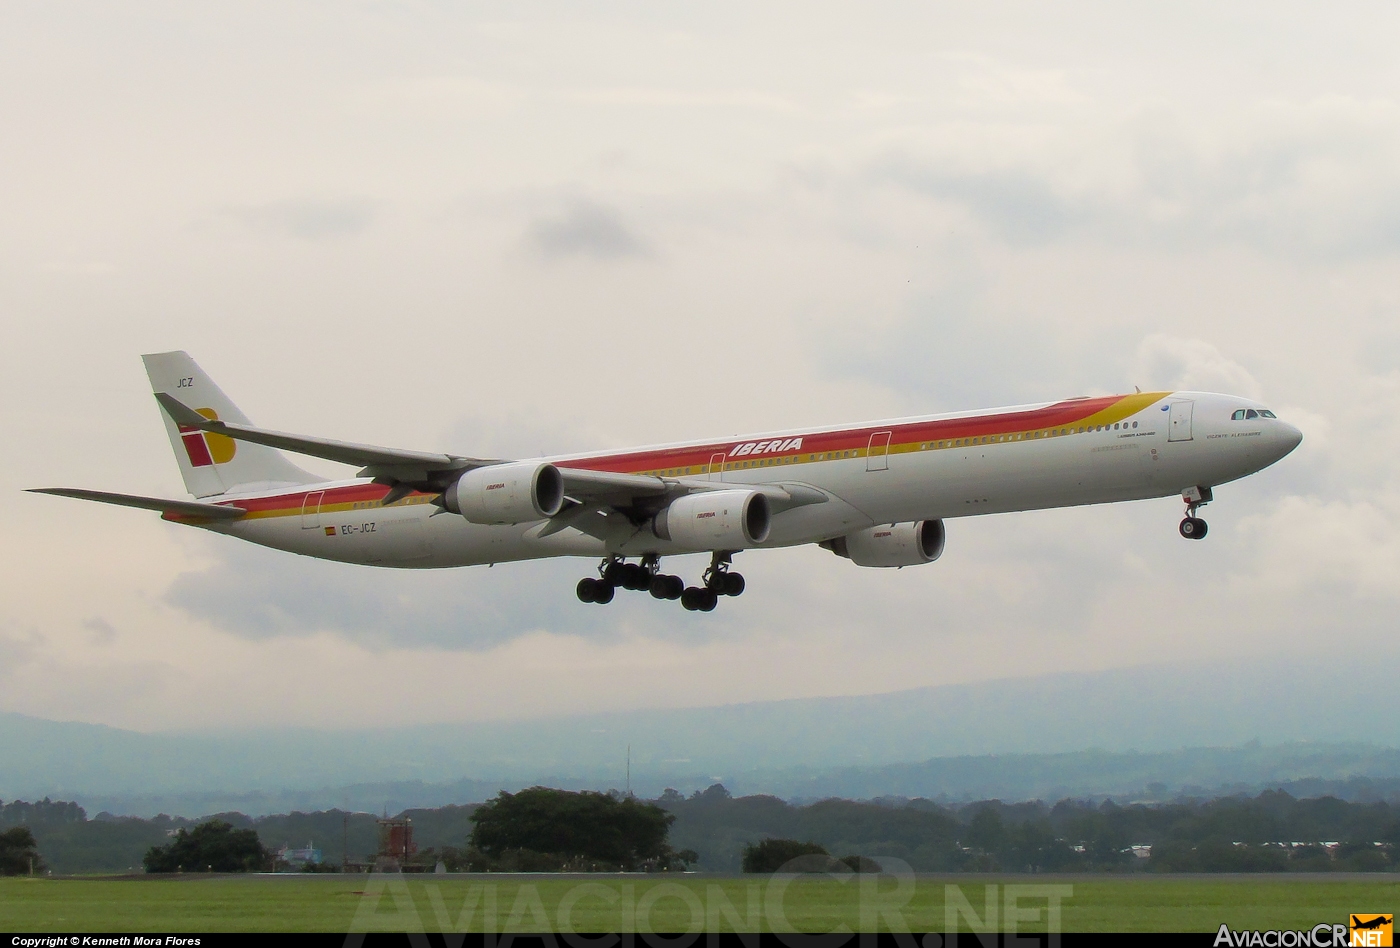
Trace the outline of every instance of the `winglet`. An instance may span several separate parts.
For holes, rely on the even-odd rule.
[[[167,393],[159,392],[153,394],[161,406],[176,424],[184,428],[190,428],[204,430],[211,430],[219,427],[219,423],[213,421],[198,413]]]

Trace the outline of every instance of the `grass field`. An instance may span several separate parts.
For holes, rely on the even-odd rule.
[[[1052,902],[1058,902],[1062,931],[1216,931],[1223,921],[1235,929],[1307,929],[1320,922],[1344,922],[1349,912],[1388,912],[1400,907],[1400,880],[1393,876],[1033,877],[948,876],[773,879],[723,876],[417,876],[367,875],[114,877],[83,879],[0,879],[0,931],[42,932],[427,930],[432,931],[601,931],[783,930],[811,931],[897,929],[945,931],[951,902],[963,931],[1008,928],[1013,913],[1021,931],[1045,931]]]

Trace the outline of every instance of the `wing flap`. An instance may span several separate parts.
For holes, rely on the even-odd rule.
[[[646,497],[660,497],[673,492],[686,493],[685,489],[678,487],[677,483],[653,476],[575,469],[560,466],[559,471],[562,477],[566,494],[578,500],[605,502],[630,502],[633,498]]]
[[[117,505],[158,511],[162,513],[214,521],[226,521],[239,519],[247,513],[244,508],[226,505],[216,505],[196,502],[169,500],[135,495],[69,488],[29,489],[29,492],[53,495]]]

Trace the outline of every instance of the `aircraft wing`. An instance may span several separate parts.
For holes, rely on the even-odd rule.
[[[545,524],[538,535],[544,537],[571,527],[603,540],[620,539],[636,531],[637,514],[652,515],[674,499],[691,493],[736,488],[755,490],[766,495],[774,513],[806,505],[826,502],[828,497],[825,492],[804,484],[788,483],[749,485],[689,478],[670,478],[561,468],[568,502],[562,511]]]
[[[685,489],[677,491],[677,483],[653,476],[588,470],[559,467],[559,471],[563,479],[566,495],[576,500],[586,500],[608,503],[626,503],[636,498],[647,497],[660,497],[672,493],[686,493]]]
[[[284,450],[364,467],[360,474],[392,486],[382,503],[391,504],[412,490],[441,491],[464,471],[503,462],[496,460],[387,448],[291,434],[206,418],[168,393],[155,393],[155,398],[175,423],[182,428],[201,430]],[[658,510],[672,499],[693,492],[719,490],[737,486],[726,482],[597,471],[559,466],[567,497],[572,501],[565,512],[576,507],[638,512]],[[825,493],[804,485],[744,485],[766,493],[776,512],[792,507],[826,501]]]
[[[829,498],[825,492],[809,485],[795,482],[779,482],[768,484],[751,484],[700,480],[693,478],[678,478],[674,482],[683,494],[709,490],[732,489],[752,490],[765,494],[774,514],[797,507],[826,502]]]
[[[153,510],[177,515],[212,520],[234,520],[243,517],[247,512],[244,508],[227,505],[218,505],[187,501],[179,501],[124,494],[72,488],[41,488],[27,491],[124,506]]]
[[[668,500],[691,493],[738,488],[760,491],[766,495],[775,512],[809,504],[825,502],[827,498],[823,492],[806,485],[791,483],[763,484],[738,484],[730,482],[594,471],[559,467],[567,496],[574,500],[625,505],[644,498],[664,498]]]
[[[240,440],[365,468],[361,474],[397,484],[401,482],[414,486],[444,487],[447,475],[500,462],[444,454],[394,449],[299,435],[208,419],[167,393],[156,393],[155,397],[169,416],[182,428],[197,429]]]

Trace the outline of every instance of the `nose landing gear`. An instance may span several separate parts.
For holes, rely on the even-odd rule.
[[[1186,506],[1186,515],[1179,525],[1179,533],[1184,538],[1196,540],[1202,539],[1207,535],[1208,527],[1207,522],[1196,516],[1197,510],[1213,499],[1211,489],[1207,487],[1194,487],[1182,492],[1182,498]]]
[[[1202,539],[1206,536],[1208,529],[1208,524],[1202,519],[1187,515],[1179,524],[1179,533],[1184,538],[1197,540]]]

